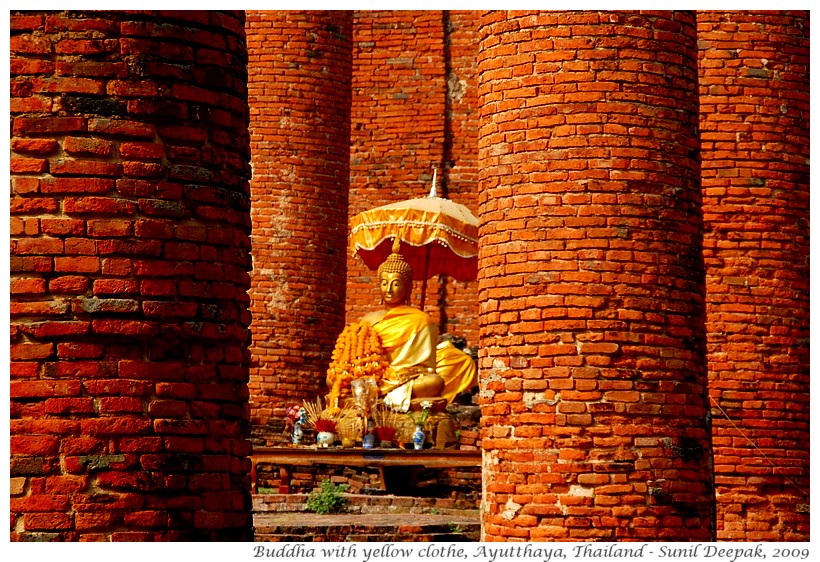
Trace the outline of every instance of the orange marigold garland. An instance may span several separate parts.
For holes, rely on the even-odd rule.
[[[382,347],[378,335],[367,322],[357,322],[347,325],[338,338],[327,373],[327,384],[330,389],[328,396],[328,407],[335,411],[339,409],[339,399],[351,396],[351,384],[354,380],[364,377],[373,377],[379,384],[390,363]]]

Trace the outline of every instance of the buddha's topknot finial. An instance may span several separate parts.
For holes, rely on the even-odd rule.
[[[379,277],[386,273],[398,273],[409,288],[412,281],[412,269],[409,263],[403,257],[400,252],[400,239],[397,235],[392,246],[392,252],[384,262],[379,266],[378,271]]]

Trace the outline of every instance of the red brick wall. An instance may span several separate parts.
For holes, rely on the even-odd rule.
[[[712,536],[711,459],[707,421],[703,281],[697,127],[697,53],[693,13],[558,12],[522,13],[488,12],[481,17],[479,63],[480,251],[479,255],[480,349],[484,462],[484,540],[709,540]]]
[[[760,12],[699,12],[700,96],[705,235],[704,244],[707,290],[708,359],[712,410],[719,540],[802,541],[809,540],[809,239],[809,62],[808,13]]]
[[[352,12],[319,11],[315,12],[249,12],[247,24],[250,59],[249,94],[251,122],[253,222],[252,329],[251,408],[254,425],[274,423],[264,439],[282,439],[280,422],[288,406],[327,392],[324,381],[334,343],[344,324],[345,277],[349,168],[351,48]]]
[[[439,167],[439,179],[450,198],[477,211],[476,186],[475,37],[475,18],[472,12],[410,11],[355,12],[350,188],[349,217],[379,205],[428,195],[430,189],[433,165]],[[439,323],[441,331],[466,336],[471,345],[477,343],[477,312],[475,282],[461,283],[448,280],[443,293],[438,278],[428,281],[425,310]],[[352,257],[348,257],[347,321],[355,321],[379,306],[377,275]],[[419,299],[421,283],[414,286],[415,303]],[[450,89],[447,82],[447,69],[452,77]]]
[[[11,14],[11,482],[11,536],[13,540],[249,540],[251,533],[247,428],[249,240],[249,157],[243,16],[237,13],[195,12],[161,15],[150,12],[83,13],[27,12]]]

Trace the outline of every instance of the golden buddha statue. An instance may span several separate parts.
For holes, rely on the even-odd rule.
[[[388,258],[378,269],[382,299],[385,309],[368,314],[362,320],[372,326],[379,336],[382,345],[390,360],[390,365],[382,379],[380,390],[385,404],[397,411],[404,412],[411,408],[411,403],[426,399],[444,399],[443,405],[451,403],[457,394],[474,386],[477,380],[477,370],[471,358],[448,342],[438,343],[438,330],[432,319],[423,311],[409,305],[412,288],[412,269],[398,251],[398,244],[394,244],[393,251]]]

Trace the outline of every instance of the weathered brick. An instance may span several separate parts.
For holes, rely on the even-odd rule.
[[[168,239],[173,238],[174,228],[173,222],[169,220],[153,219],[142,219],[134,222],[134,234],[142,238],[153,238]]]
[[[51,198],[29,197],[23,198],[19,197],[11,198],[10,205],[10,210],[11,214],[46,214],[58,212],[59,207],[59,202]]]
[[[10,15],[10,29],[17,31],[24,31],[22,30],[32,31],[43,26],[43,16],[38,14],[37,15],[19,14],[20,13]]]
[[[95,295],[103,296],[125,294],[134,294],[139,293],[139,287],[136,280],[126,279],[98,279],[93,282],[93,291]]]
[[[107,62],[85,61],[74,62],[62,61],[58,61],[56,65],[56,75],[75,76],[112,77],[121,77],[127,74],[127,64],[120,62]]]
[[[15,136],[25,136],[33,134],[57,134],[62,133],[85,132],[87,127],[87,123],[85,118],[77,117],[51,117],[45,118],[41,116],[39,117],[19,117],[14,120],[14,132]]]
[[[60,316],[69,311],[69,303],[62,300],[52,300],[50,301],[14,302],[10,302],[9,311],[11,316]]]
[[[52,356],[54,349],[54,343],[22,343],[10,345],[10,357],[12,361],[28,360],[35,359],[44,359]]]
[[[89,220],[87,224],[88,231],[88,235],[94,237],[106,237],[111,236],[115,237],[122,236],[131,236],[134,222],[127,220],[121,220],[101,219],[99,220]]]
[[[72,175],[95,176],[116,176],[121,175],[122,165],[115,162],[104,162],[97,160],[65,159],[58,159],[51,162],[50,167],[51,173],[55,175]]]
[[[126,158],[140,159],[157,160],[162,158],[165,153],[165,149],[164,145],[156,143],[130,143],[122,142],[119,147],[121,155]]]
[[[11,398],[29,398],[40,397],[63,396],[75,396],[80,394],[81,386],[80,381],[11,381]]]
[[[83,433],[91,436],[100,435],[105,435],[122,436],[134,434],[145,434],[150,430],[151,422],[139,416],[117,416],[112,417],[93,419],[86,419],[81,421],[80,425]]]
[[[53,398],[45,400],[45,412],[49,414],[61,415],[64,414],[89,414],[94,413],[94,407],[93,400],[89,398]]]
[[[146,317],[151,318],[160,318],[164,319],[173,318],[193,318],[197,316],[198,306],[197,302],[175,302],[153,301],[143,301],[142,306],[143,311]]]
[[[29,54],[47,54],[51,53],[52,47],[52,40],[48,37],[41,37],[29,35],[17,35],[10,38],[10,48],[12,53]]]
[[[75,528],[79,531],[102,530],[106,531],[117,526],[121,523],[123,516],[123,512],[97,511],[90,511],[86,512],[78,512],[75,516]]]
[[[100,271],[100,262],[99,258],[92,256],[74,256],[70,257],[58,257],[54,258],[54,271],[66,273],[94,273]]]
[[[73,515],[65,513],[29,513],[24,515],[23,520],[24,527],[26,531],[44,531],[67,530],[72,529],[73,525]]]
[[[99,399],[99,411],[102,413],[142,413],[143,409],[143,401],[138,398],[132,397],[108,397]]]
[[[132,202],[126,200],[104,197],[83,197],[79,198],[65,198],[63,206],[64,211],[69,214],[96,215],[114,216],[131,215],[135,214],[136,210],[136,205]]]
[[[86,155],[108,157],[112,155],[113,151],[113,143],[110,141],[99,139],[84,137],[66,137],[63,142],[63,148],[68,154],[77,155]]]
[[[54,62],[44,60],[17,58],[12,58],[10,62],[10,70],[13,75],[28,75],[47,74],[53,72],[54,68]]]
[[[104,348],[101,344],[81,343],[72,343],[58,343],[57,348],[57,356],[61,359],[70,359],[99,358],[103,356],[104,352]]]
[[[20,255],[33,254],[38,255],[59,254],[63,253],[64,247],[64,242],[59,239],[47,237],[42,237],[38,238],[23,238],[16,240],[13,248],[12,255]]]
[[[147,337],[156,336],[158,332],[158,327],[156,323],[133,320],[94,320],[92,323],[92,330],[95,334],[104,335],[113,335],[118,334],[124,336]]]
[[[29,323],[24,326],[24,331],[39,339],[78,335],[82,335],[88,333],[90,328],[90,323],[81,321],[48,321],[44,322]]]
[[[51,97],[36,95],[20,98],[14,97],[9,100],[10,114],[29,113],[51,113],[53,106],[53,101]]]
[[[79,219],[57,218],[40,218],[40,224],[43,234],[51,236],[57,236],[74,235],[81,236],[85,234],[86,229],[86,225],[85,221]]]
[[[111,80],[106,85],[106,94],[121,97],[129,97],[150,98],[156,96],[158,92],[158,86],[156,82],[149,80],[135,81],[137,80]]]
[[[123,175],[128,177],[137,178],[161,178],[166,171],[164,165],[160,163],[129,161],[124,161],[122,164]]]
[[[37,193],[40,189],[40,182],[39,178],[27,177],[18,177],[20,176],[11,178],[12,189],[14,193],[18,195],[30,193]]]
[[[65,38],[58,40],[55,44],[55,51],[60,54],[67,55],[100,55],[117,48],[119,42],[112,40],[86,39],[79,39]]]
[[[87,291],[90,286],[90,281],[88,277],[76,275],[63,276],[52,278],[49,282],[49,292],[59,294],[81,294]],[[71,271],[70,269],[65,271]]]
[[[27,154],[48,155],[56,152],[59,146],[58,141],[51,139],[42,139],[16,138],[11,140],[11,148],[13,151]]]
[[[51,436],[16,436],[12,435],[10,442],[10,449],[12,454],[38,456],[51,455],[57,452],[59,444],[57,437]]]
[[[168,523],[168,514],[163,511],[136,511],[124,515],[124,524],[138,528],[156,528],[165,529]]]
[[[45,279],[39,278],[12,278],[10,281],[10,291],[12,295],[17,294],[41,294],[46,292],[46,283]]]
[[[156,133],[155,126],[148,123],[143,123],[136,121],[105,119],[90,119],[88,123],[88,132],[104,135],[144,138],[152,138]]]

